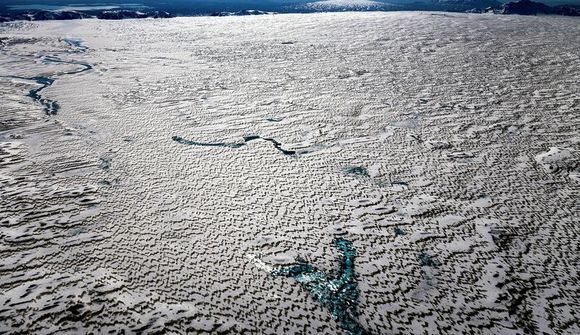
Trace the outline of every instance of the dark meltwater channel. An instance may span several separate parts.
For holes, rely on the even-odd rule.
[[[232,142],[234,143],[219,142],[211,143],[188,140],[178,136],[173,136],[172,140],[178,143],[186,145],[202,146],[211,147],[216,147],[239,148],[245,146],[248,142],[256,140],[261,140],[269,142],[273,144],[275,149],[281,152],[285,155],[293,156],[297,154],[297,152],[293,150],[289,150],[282,148],[282,144],[274,139],[262,137],[258,135],[251,135],[243,137],[243,142]]]
[[[53,85],[56,79],[64,75],[70,75],[82,73],[93,69],[92,64],[75,61],[69,61],[63,60],[55,56],[46,56],[42,59],[44,64],[50,64],[52,63],[77,65],[81,67],[75,70],[58,73],[50,77],[42,76],[29,77],[11,76],[5,76],[5,78],[19,79],[23,80],[34,81],[41,86],[30,90],[27,96],[31,98],[36,102],[41,104],[44,108],[45,114],[49,116],[57,114],[60,108],[59,104],[55,101],[44,97],[39,93],[49,86]],[[65,43],[75,48],[75,52],[85,52],[89,48],[82,45],[82,41],[71,39],[64,39]]]

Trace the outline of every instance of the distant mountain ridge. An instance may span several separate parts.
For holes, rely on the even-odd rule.
[[[515,14],[522,15],[555,15],[580,16],[580,5],[567,5],[551,6],[530,0],[520,0],[503,4],[496,0],[317,0],[309,2],[303,0],[302,5],[285,5],[279,8],[281,13],[294,13],[357,10],[362,11],[371,10],[392,11],[403,10],[410,11],[414,10],[480,13],[487,12],[509,15]],[[67,20],[93,18],[110,20],[156,18],[170,18],[176,15],[159,8],[169,8],[165,5],[156,8],[142,5],[132,8],[123,7],[118,9],[97,11],[93,10],[20,10],[14,9],[4,13],[0,13],[0,22],[19,20],[33,21],[54,20]],[[234,10],[201,12],[195,15],[230,16],[238,16],[272,14],[274,11],[258,9],[238,9]],[[181,13],[182,16],[194,15]]]
[[[19,13],[15,13],[11,15],[5,16],[0,16],[0,22],[13,21],[13,20],[34,21],[57,20],[67,20],[82,19],[92,17],[85,13],[77,11],[43,11],[36,11]]]
[[[503,5],[500,14],[504,14],[531,15],[557,15],[576,16],[580,16],[580,9],[576,7],[563,5],[559,6],[551,7],[542,3],[529,0],[520,0],[516,2],[510,2]]]
[[[242,11],[232,12],[215,12],[210,15],[213,16],[217,16],[221,17],[228,16],[242,16],[261,15],[265,15],[276,14],[273,12],[269,12],[258,10],[240,10]]]
[[[112,10],[104,11],[97,15],[96,17],[100,19],[115,20],[128,19],[151,18],[170,18],[175,16],[165,11],[154,11],[144,12],[132,10],[128,10],[122,9],[124,10]]]
[[[37,21],[60,20],[70,20],[91,18],[95,18],[109,20],[134,19],[153,18],[170,18],[175,16],[173,14],[163,11],[153,11],[143,12],[135,10],[109,10],[103,11],[96,15],[92,15],[82,11],[51,11],[47,10],[29,11],[10,13],[7,15],[0,16],[0,22],[15,21]]]

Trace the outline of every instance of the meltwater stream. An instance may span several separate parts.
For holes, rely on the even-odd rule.
[[[59,104],[56,101],[43,97],[40,92],[55,83],[56,79],[64,75],[70,75],[82,73],[94,69],[91,64],[82,62],[63,60],[55,56],[46,56],[42,58],[44,64],[68,64],[81,66],[80,68],[73,70],[54,74],[50,77],[44,76],[25,77],[17,76],[4,76],[4,78],[17,79],[29,81],[32,81],[41,86],[32,89],[28,92],[27,96],[31,98],[36,102],[40,103],[44,108],[45,114],[49,116],[57,114],[60,108]],[[85,52],[89,48],[82,45],[82,41],[73,39],[64,39],[65,43],[75,48],[75,52]]]
[[[233,142],[229,143],[225,142],[201,142],[189,140],[183,138],[179,136],[173,136],[172,140],[178,143],[188,145],[214,147],[241,148],[239,147],[245,146],[248,142],[256,140],[261,140],[269,142],[273,144],[275,149],[281,152],[285,155],[292,156],[297,154],[297,152],[293,150],[289,150],[282,148],[282,144],[274,139],[262,137],[258,135],[251,135],[243,137],[243,142]]]

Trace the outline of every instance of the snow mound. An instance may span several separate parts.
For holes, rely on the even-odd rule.
[[[535,161],[540,165],[547,171],[551,173],[555,173],[562,170],[567,171],[572,171],[576,169],[578,165],[578,159],[575,150],[569,148],[551,147],[549,151],[539,154],[535,156]]]

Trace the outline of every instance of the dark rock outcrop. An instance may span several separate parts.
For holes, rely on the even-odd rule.
[[[258,15],[262,15],[275,14],[271,12],[262,11],[258,10],[240,10],[242,11],[232,12],[216,12],[211,14],[211,16],[218,16],[222,17],[227,16],[243,16]]]
[[[552,14],[552,8],[542,3],[536,2],[529,0],[521,0],[516,2],[510,2],[504,5],[501,11],[501,14],[512,14],[527,15],[548,14]]]
[[[94,16],[88,14],[88,13],[76,11],[48,11],[43,10],[39,11],[11,12],[0,15],[0,22],[19,21],[17,20],[30,21],[63,20],[70,20],[90,18],[94,18]],[[98,13],[96,17],[100,19],[114,20],[127,19],[158,18],[171,18],[175,16],[169,12],[161,11],[144,12],[129,10],[120,10],[116,11],[105,11]]]
[[[46,11],[42,10],[40,11],[35,11],[18,13],[10,14],[1,18],[0,19],[3,22],[16,20],[35,21],[58,20],[65,20],[82,19],[92,17],[86,13],[75,11]]]
[[[94,16],[84,12],[76,11],[49,11],[42,10],[38,11],[12,12],[5,14],[0,14],[0,22],[17,21],[17,20],[30,21],[63,20],[71,20],[89,18],[94,18]],[[132,10],[116,10],[114,11],[104,11],[97,14],[96,17],[100,19],[112,20],[129,19],[156,18],[170,18],[175,16],[165,11],[157,11],[143,12]]]
[[[552,9],[554,9],[554,14],[560,15],[571,16],[580,16],[580,6],[568,5],[559,5],[561,6],[556,6]]]
[[[157,11],[151,12],[144,12],[132,10],[112,10],[110,11],[104,11],[97,15],[97,18],[107,20],[135,19],[150,18],[171,17],[170,13]]]
[[[167,12],[162,11],[158,11],[144,12],[132,10],[113,10],[111,11],[104,11],[97,15],[97,18],[107,20],[135,19],[152,18],[167,18],[174,17],[173,15]]]
[[[551,7],[542,3],[529,0],[520,0],[516,2],[511,2],[504,5],[503,6],[499,14],[505,14],[512,15],[510,14],[525,15],[557,15],[576,16],[580,16],[580,9],[572,6],[561,6]]]
[[[90,16],[82,12],[74,11],[40,11],[33,14],[34,20],[67,20],[82,19],[90,17]]]
[[[155,18],[172,18],[176,16],[166,11],[152,11],[147,13],[148,17]]]

